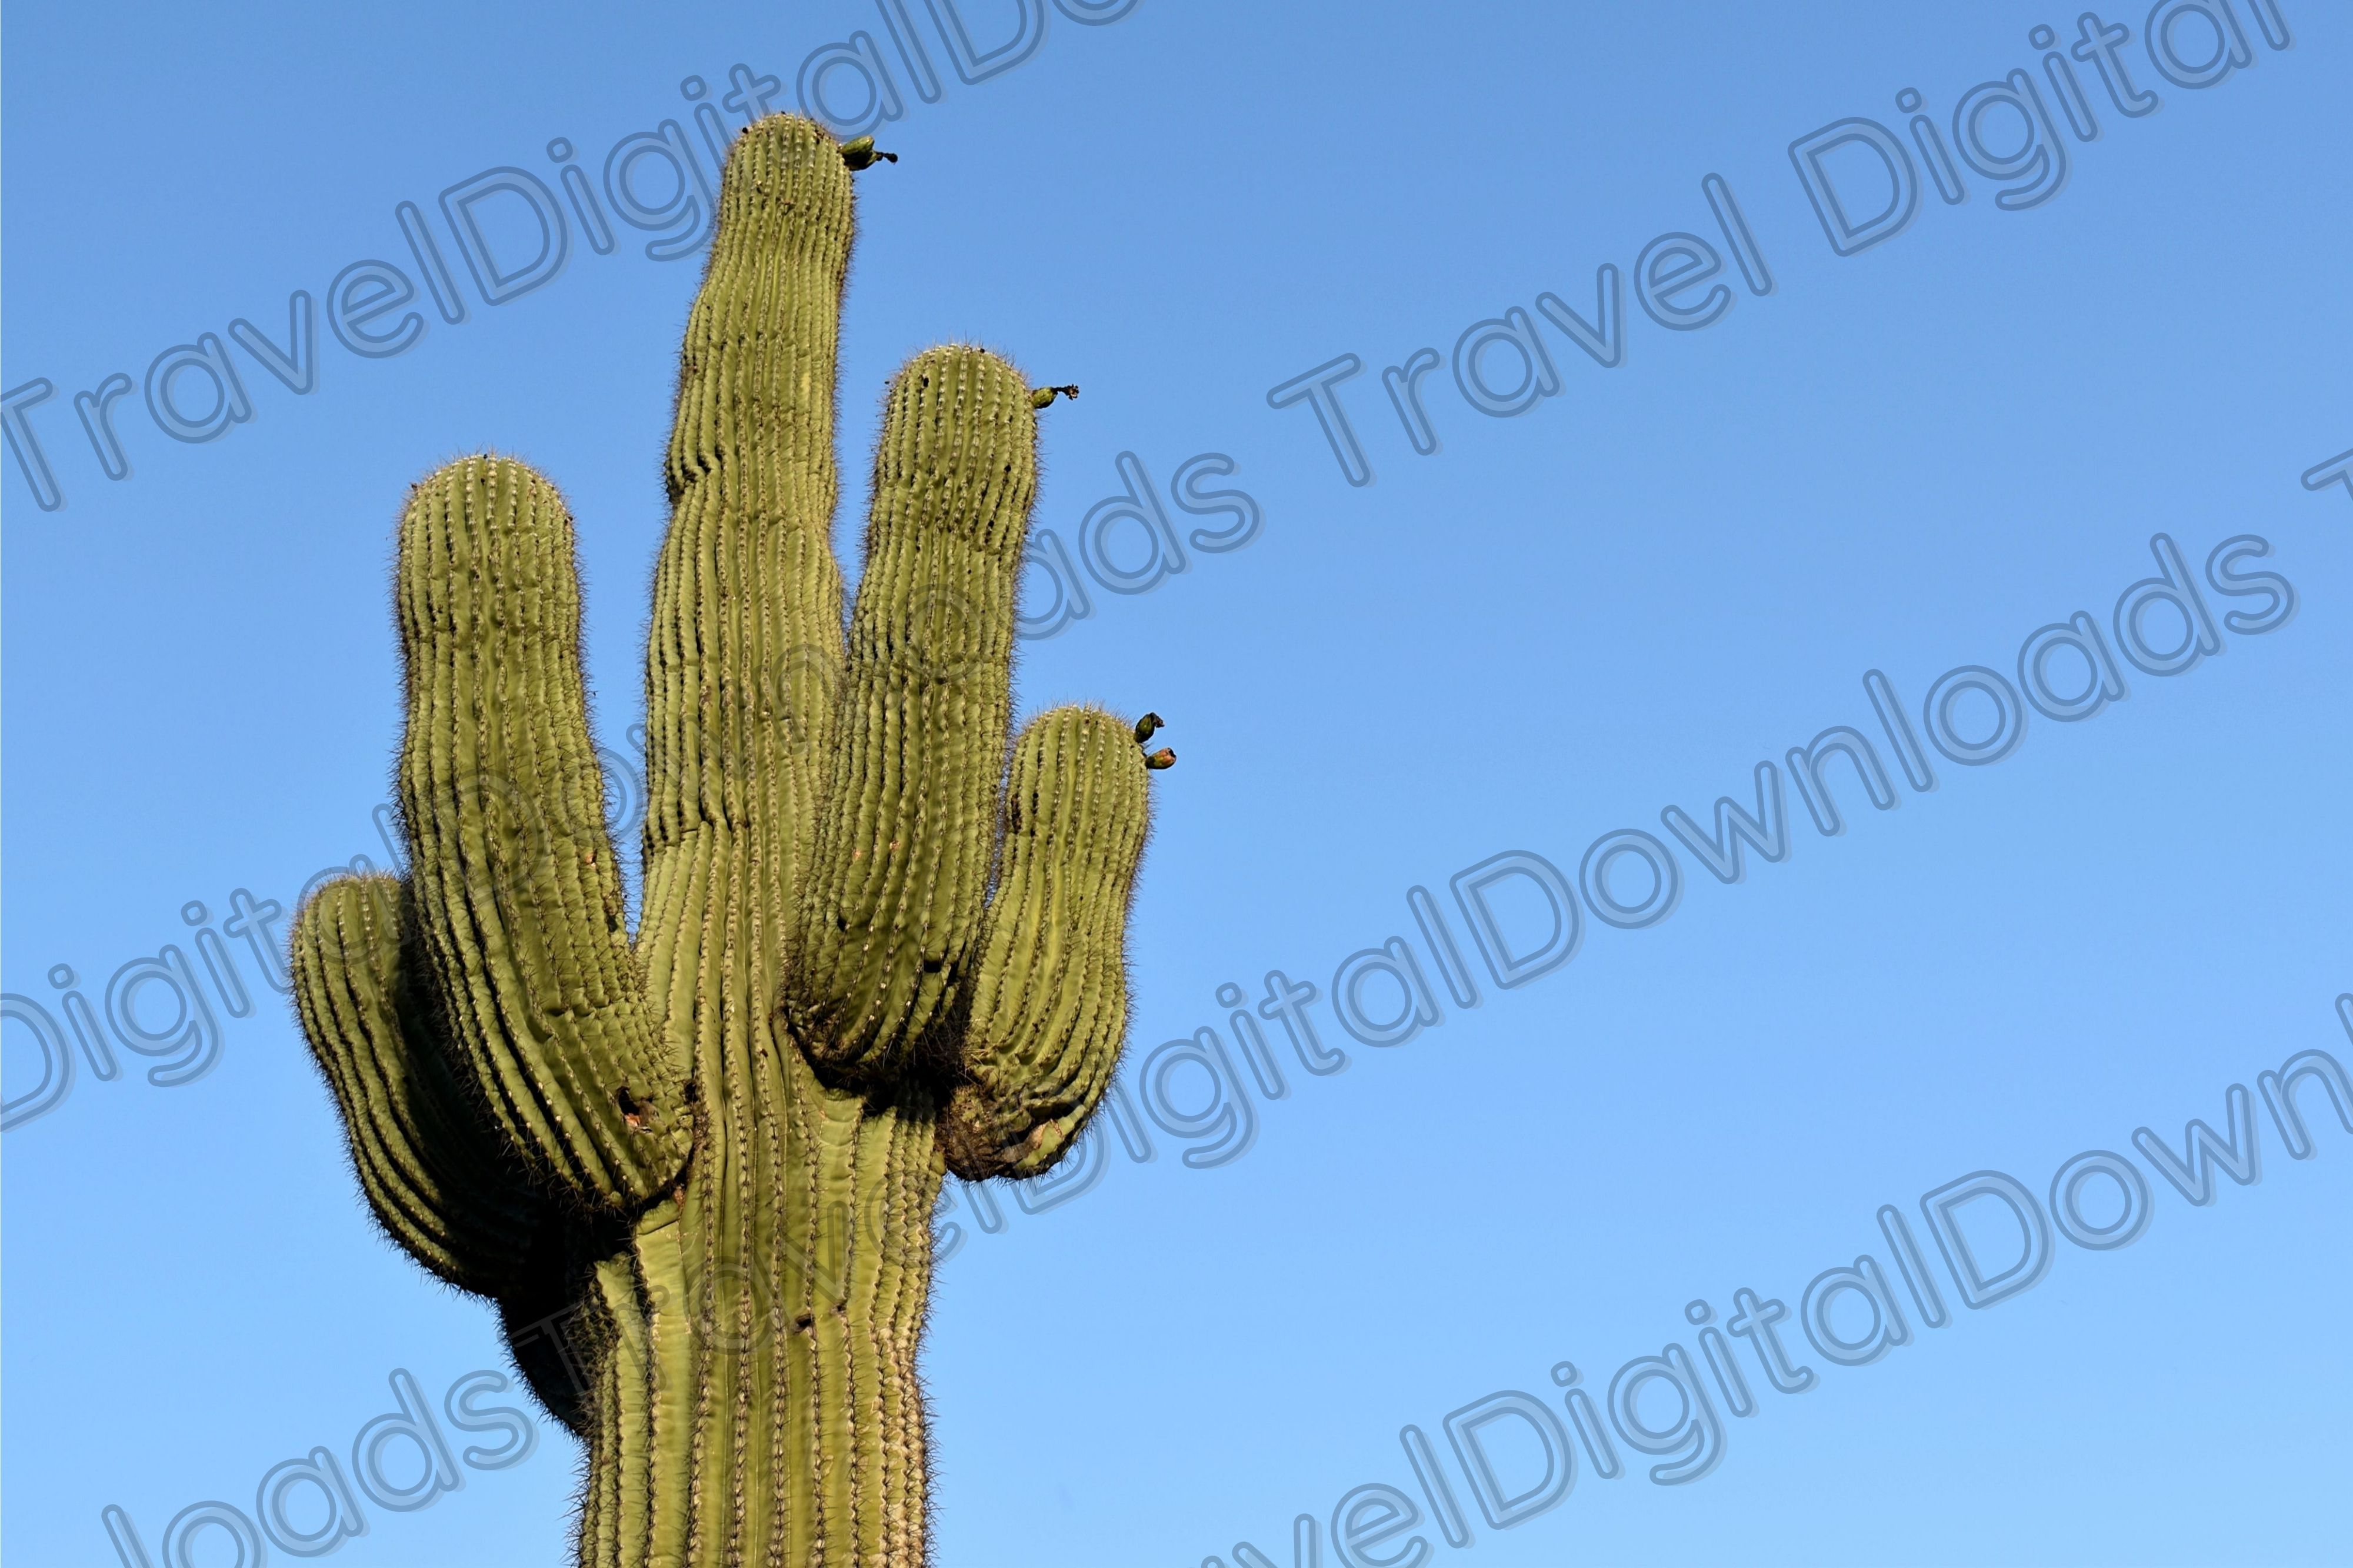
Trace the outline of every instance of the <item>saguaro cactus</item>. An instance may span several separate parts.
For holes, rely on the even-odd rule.
[[[516,460],[459,459],[414,488],[400,523],[396,589],[408,709],[397,784],[411,857],[407,877],[338,879],[304,907],[292,935],[298,1005],[311,1048],[341,1107],[360,1182],[385,1231],[433,1274],[497,1302],[521,1369],[588,1451],[577,1551],[586,1565],[920,1563],[924,1550],[927,1458],[917,1353],[926,1309],[934,1206],[944,1177],[1035,1176],[1067,1151],[1112,1077],[1124,1029],[1124,928],[1146,826],[1149,728],[1085,706],[1043,713],[1008,748],[1014,599],[1035,483],[1036,411],[1052,399],[990,353],[953,345],[917,355],[890,386],[875,466],[864,574],[844,638],[841,577],[829,550],[838,315],[852,235],[851,173],[877,156],[795,116],[753,125],[730,153],[709,268],[687,328],[667,476],[673,513],[656,572],[649,652],[643,918],[631,937],[586,711],[572,523],[554,487]]]

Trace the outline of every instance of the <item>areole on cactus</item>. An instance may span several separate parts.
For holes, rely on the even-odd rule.
[[[844,635],[842,580],[830,549],[838,317],[852,236],[851,173],[888,156],[783,114],[753,124],[730,153],[710,262],[685,334],[648,653],[644,911],[631,935],[586,714],[572,522],[554,487],[517,460],[459,459],[414,487],[400,523],[396,595],[408,710],[397,773],[409,873],[331,882],[303,908],[292,937],[297,1001],[309,1043],[341,1107],[361,1185],[387,1234],[439,1279],[495,1301],[533,1391],[587,1446],[577,1556],[591,1566],[922,1562],[928,1458],[916,1362],[928,1295],[934,1205],[944,1175],[1034,1177],[1066,1152],[1110,1082],[1125,1030],[1124,924],[1147,826],[1148,724],[1076,706],[1040,714],[1008,750],[1015,600],[1036,479],[1036,416],[1053,397],[980,348],[936,347],[902,369],[886,400],[860,589]]]

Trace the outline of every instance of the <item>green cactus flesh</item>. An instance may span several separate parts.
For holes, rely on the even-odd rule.
[[[851,159],[809,121],[779,115],[751,127],[730,153],[709,268],[687,328],[667,477],[674,514],[657,564],[649,645],[644,911],[631,936],[586,706],[572,521],[554,487],[519,461],[459,459],[414,488],[400,524],[396,594],[408,709],[397,782],[411,857],[407,877],[339,879],[306,904],[292,937],[302,1027],[342,1111],[361,1186],[387,1234],[437,1277],[497,1301],[519,1368],[588,1451],[577,1554],[589,1566],[914,1563],[924,1556],[927,1458],[917,1353],[927,1306],[934,1207],[944,1175],[1033,1177],[1063,1154],[1109,1083],[1124,1030],[1124,925],[1146,827],[1148,765],[1134,724],[1092,707],[1045,712],[1008,750],[1014,601],[1036,478],[1036,394],[1007,362],[974,347],[928,350],[900,372],[885,404],[861,584],[844,635],[841,576],[830,552],[838,317],[852,235]]]

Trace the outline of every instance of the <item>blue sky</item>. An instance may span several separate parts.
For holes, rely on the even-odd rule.
[[[938,10],[828,0],[554,21],[436,5],[357,13],[10,8],[2,86],[5,387],[52,393],[22,409],[57,495],[41,494],[21,438],[0,478],[4,987],[72,1036],[66,991],[102,1016],[109,981],[174,945],[199,970],[237,890],[290,908],[308,879],[377,838],[399,712],[385,572],[405,487],[482,446],[528,457],[565,488],[579,521],[600,735],[618,753],[638,720],[649,572],[678,336],[699,275],[691,220],[551,249],[523,196],[476,206],[486,256],[520,291],[470,272],[442,193],[519,169],[561,197],[551,142],[604,191],[607,154],[672,121],[695,153],[744,63],[795,103],[802,64],[865,34],[897,93],[899,163],[863,176],[840,385],[848,493],[837,525],[853,568],[877,397],[910,353],[950,337],[1009,352],[1039,381],[1080,383],[1048,420],[1038,526],[1060,542],[1091,612],[1021,648],[1018,700],[1158,710],[1183,761],[1155,786],[1158,815],[1130,940],[1141,1163],[1107,1127],[1085,1191],[1037,1214],[957,1206],[965,1243],[940,1267],[927,1365],[940,1562],[1291,1563],[1292,1520],[1315,1519],[1324,1562],[2327,1562],[2340,1553],[2352,1157],[2317,1074],[2295,1089],[2310,1157],[2295,1158],[2259,1079],[2307,1052],[2353,1067],[2344,694],[2353,627],[2353,489],[2306,476],[2353,445],[2344,374],[2352,24],[2311,0],[2232,0],[2225,33],[2196,5],[2111,17],[2127,35],[2048,72],[2032,5],[1635,8],[962,1],[975,47],[1045,19],[1028,55],[953,68]],[[396,1368],[436,1409],[467,1373],[503,1364],[487,1308],[449,1295],[374,1234],[322,1088],[243,937],[217,948],[254,1001],[106,1081],[83,1058],[45,1110],[5,1137],[0,1552],[27,1564],[118,1561],[100,1519],[122,1509],[159,1568],[166,1526],[193,1504],[253,1510],[264,1474],[395,1409]],[[2042,1215],[2076,1155],[2121,1155],[2146,1192],[2147,1228],[2128,1247],[2046,1237],[2047,1273],[1982,1308],[1968,1305],[1922,1197],[1978,1172],[2012,1177]],[[350,1564],[565,1562],[575,1448],[543,1421],[507,1466],[410,1512],[368,1505]],[[1596,1470],[1554,1368],[1573,1362],[1605,1425],[1609,1388],[1676,1345],[1723,1429],[1704,1476],[1657,1485],[1613,1426],[1620,1477]],[[1865,1365],[1826,1359],[1800,1329],[1803,1298],[1869,1257],[1910,1342]],[[189,443],[150,411],[158,358],[219,339],[250,418]],[[1277,1021],[1275,1098],[1219,994],[1314,984],[1316,1029],[1347,1065],[1317,1074]],[[1732,1352],[1754,1415],[1705,1369],[1737,1290],[1786,1303],[1788,1348],[1820,1375],[1803,1393],[1770,1388],[1752,1336]],[[1726,883],[1662,819],[1762,814],[1756,770],[1774,764],[1786,853]],[[1912,216],[1884,235],[1864,221],[1898,195],[1868,140],[1820,154],[1852,230],[1842,256],[1807,195],[1805,140],[1867,120],[1912,171]],[[2089,678],[2063,647],[2045,665],[2047,706],[1996,703],[2040,628],[2074,626],[2113,674],[2098,712],[2055,718]],[[2214,1174],[2197,1205],[2136,1131],[2182,1150],[2186,1123],[2261,1142],[2259,1183]],[[1363,369],[1334,385],[1370,481],[1354,485],[1312,409],[1268,393],[1345,355]],[[1878,807],[1850,752],[1820,772],[1844,831],[1825,835],[1788,753],[1843,725],[1884,771]],[[1140,470],[1187,563],[1124,595],[1152,525],[1099,504]],[[1638,829],[1680,880],[1654,923],[1638,848],[1594,887],[1584,862],[1605,836]],[[1409,1003],[1388,973],[1333,996],[1395,938],[1419,973],[1423,1026],[1368,1044]],[[45,1058],[33,1012],[5,1030],[5,1094],[37,1111]],[[1505,1524],[1448,1434],[1496,1394],[1528,1397],[1483,1428]],[[1482,957],[1457,874],[1515,852]],[[75,395],[126,379],[111,479]],[[315,385],[298,393],[245,340],[287,350],[309,296]],[[2019,1254],[1999,1198],[1968,1204],[1984,1275]],[[2116,617],[2136,585],[2175,573],[2136,662]],[[1415,381],[1436,449],[1424,454],[1382,374],[1435,356]],[[358,262],[387,264],[417,297],[370,317]],[[1864,1292],[1833,1283],[1823,1331],[1864,1343]],[[1542,345],[1529,407],[1482,412],[1521,381],[1515,320]],[[397,210],[415,203],[450,287],[446,311]],[[1600,321],[1614,270],[1622,327],[1578,347],[1561,316]],[[1664,1429],[1678,1397],[1662,1378],[1620,1415]],[[1947,1321],[1902,1278],[1894,1205]],[[1582,907],[1574,953],[1544,967],[1556,909]],[[927,100],[889,23],[905,18],[937,86]],[[151,984],[132,1022],[166,1033],[169,989]],[[210,406],[201,371],[173,380],[179,416]],[[1425,1486],[1399,1436],[1422,1434],[1442,1478]],[[234,1561],[225,1531],[199,1531],[197,1568]],[[846,68],[826,78],[828,107],[863,100]]]

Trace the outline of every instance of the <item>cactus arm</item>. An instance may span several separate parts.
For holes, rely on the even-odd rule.
[[[1015,751],[1007,794],[1003,868],[988,909],[959,1082],[943,1116],[942,1139],[950,1169],[965,1178],[1039,1175],[1062,1155],[1110,1083],[1124,1033],[1126,1004],[1124,944],[1128,909],[1149,823],[1145,762],[1130,726],[1102,710],[1071,706],[1042,714],[1027,726]]]
[[[692,1009],[693,963],[678,954],[700,937],[703,912],[693,893],[727,842],[755,838],[757,887],[745,890],[763,910],[789,910],[816,825],[842,658],[842,583],[829,543],[839,484],[833,447],[839,313],[853,234],[850,175],[832,138],[806,119],[765,118],[736,140],[723,172],[716,236],[683,340],[673,430],[664,469],[673,514],[658,562],[648,653],[648,908],[640,942],[656,981],[678,973],[685,993],[657,992],[659,1007]]]
[[[461,1099],[438,1047],[423,1027],[427,1011],[402,943],[400,909],[406,891],[395,878],[374,877],[340,879],[322,889],[299,914],[293,930],[291,971],[299,1014],[316,1061],[339,1103],[362,1187],[385,1232],[430,1272],[462,1289],[491,1296],[511,1288],[547,1211],[499,1147],[499,1136]]]
[[[956,998],[963,963],[977,934],[995,848],[997,807],[1008,723],[1014,600],[1036,478],[1036,416],[1026,380],[1006,361],[975,347],[950,345],[918,354],[892,382],[876,458],[865,569],[852,618],[833,773],[802,906],[786,1000],[814,1065],[856,1080],[888,1074]]]
[[[625,1213],[642,1206],[680,1175],[692,1136],[683,1071],[653,1027],[627,932],[619,871],[605,828],[603,783],[587,726],[579,650],[579,599],[570,519],[554,488],[519,461],[478,456],[453,462],[416,487],[402,520],[396,590],[409,712],[398,773],[419,927],[453,1035],[480,1097],[533,1176],[587,1212]]]

